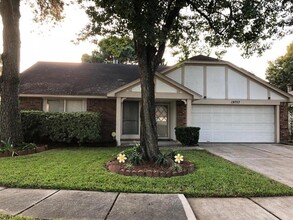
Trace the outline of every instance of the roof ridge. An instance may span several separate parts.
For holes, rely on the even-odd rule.
[[[215,61],[219,62],[217,61],[222,61],[221,59],[215,58],[208,56],[200,54],[195,56],[194,56],[187,59],[186,61]]]

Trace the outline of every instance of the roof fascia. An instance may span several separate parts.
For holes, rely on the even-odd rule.
[[[160,73],[156,73],[155,76],[163,81],[168,82],[166,83],[170,84],[176,88],[182,90],[187,93],[193,96],[194,99],[200,99],[202,98],[201,95],[191,90],[169,78],[165,76]],[[116,94],[122,91],[139,84],[140,83],[140,79],[138,79],[121,87],[108,93],[107,96],[110,97],[115,97]]]
[[[130,87],[131,87],[136,84],[140,82],[140,79],[137,79],[133,81],[112,91],[111,91],[108,93],[107,94],[108,97],[115,97],[116,93],[120,92]]]
[[[77,98],[81,98],[85,99],[85,98],[102,99],[106,99],[109,97],[105,96],[90,96],[84,95],[86,96],[80,95],[60,95],[44,94],[19,94],[19,97],[26,97],[43,98],[75,98],[73,99]]]
[[[187,93],[193,96],[194,99],[202,99],[202,96],[199,94],[182,85],[160,73],[156,73],[156,76],[164,81],[165,81],[179,89],[182,90]]]
[[[278,93],[288,98],[291,103],[293,100],[293,95],[292,95],[281,90],[270,84],[264,80],[256,76],[252,73],[233,64],[227,61],[220,60],[218,61],[184,61],[182,64],[186,65],[191,64],[191,65],[198,64],[198,65],[202,64],[207,65],[207,64],[212,65],[226,65],[238,71],[261,84],[262,84],[267,87],[268,87]]]
[[[288,98],[290,102],[293,101],[293,96],[290,94],[281,90],[270,84],[264,80],[256,76],[252,73],[244,69],[240,68],[237,66],[227,61],[224,62],[228,65],[226,66],[228,66],[234,69],[235,69],[240,72],[252,79],[265,86],[268,87],[278,93]]]

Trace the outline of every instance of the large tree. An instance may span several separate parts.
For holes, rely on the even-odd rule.
[[[278,58],[274,61],[270,61],[268,67],[266,71],[266,78],[269,82],[271,84],[275,86],[284,91],[287,91],[287,85],[289,84],[293,85],[293,43],[292,43],[287,47],[287,51],[286,54]]]
[[[132,64],[136,62],[136,55],[135,53],[133,41],[127,36],[122,37],[110,36],[110,37],[100,40],[97,45],[99,48],[98,50],[94,50],[91,55],[85,54],[82,55],[82,62],[97,63],[117,63],[119,64],[130,63]]]
[[[260,53],[268,48],[267,40],[273,37],[281,37],[287,29],[283,28],[290,25],[292,21],[292,1],[269,0],[265,1],[255,0],[126,0],[90,0],[91,4],[88,3],[86,12],[91,20],[90,24],[84,29],[82,39],[97,35],[107,36],[112,35],[129,36],[133,39],[138,60],[141,83],[142,94],[140,145],[145,159],[152,161],[156,160],[159,154],[159,150],[157,144],[157,128],[155,118],[155,109],[154,76],[163,56],[167,43],[174,45],[180,42],[182,43],[195,42],[203,39],[211,46],[224,46],[228,47],[234,45],[241,47],[246,55],[256,52]]]
[[[0,117],[0,139],[6,141],[9,139],[13,144],[17,145],[23,141],[23,137],[21,127],[18,99],[19,70],[20,60],[20,33],[19,29],[20,11],[20,0],[2,0],[0,3],[0,14],[2,18],[3,28],[3,52],[1,57],[3,65],[2,73],[0,82],[1,94]],[[61,19],[61,12],[63,9],[63,1],[59,0],[40,0],[36,3],[32,1],[31,6],[37,14],[36,13],[36,18],[43,22],[46,17],[48,18]]]

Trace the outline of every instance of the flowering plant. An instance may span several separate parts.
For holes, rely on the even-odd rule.
[[[120,153],[117,157],[117,159],[119,162],[120,163],[125,163],[126,159],[127,161],[127,156],[126,158],[125,154]]]
[[[116,132],[114,130],[111,134],[112,138],[115,138],[116,136]]]
[[[181,163],[182,160],[183,162],[183,155],[179,154],[178,154],[173,158],[175,158],[175,162],[179,164]]]

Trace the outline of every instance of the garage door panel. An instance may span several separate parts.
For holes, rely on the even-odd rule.
[[[275,127],[274,106],[230,106],[208,105],[194,105],[192,108],[192,125],[200,127],[200,142],[275,142]]]

